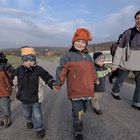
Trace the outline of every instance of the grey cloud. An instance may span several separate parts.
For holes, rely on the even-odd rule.
[[[94,24],[93,23],[94,27],[92,27],[96,30],[94,30],[96,39],[94,40],[97,42],[101,42],[113,40],[117,40],[118,35],[128,28],[133,27],[134,25],[134,15],[137,10],[137,7],[133,5],[129,5],[131,6],[128,6],[120,10],[119,12],[113,13],[107,16],[101,21],[98,22]]]

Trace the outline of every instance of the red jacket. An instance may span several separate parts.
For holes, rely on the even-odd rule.
[[[64,83],[65,79],[67,79],[67,83],[68,97],[70,98],[74,98],[89,97],[93,96],[94,92],[94,82],[96,78],[96,74],[93,61],[90,55],[86,53],[84,54],[83,54],[76,52],[70,51],[60,59],[60,66],[57,68],[56,73],[56,86],[55,86],[58,90]]]
[[[10,64],[6,62],[7,63],[1,63],[0,61],[0,97],[6,96],[10,96],[12,92],[12,87],[11,82],[12,84],[11,77],[10,78],[11,74],[14,70],[11,64]]]

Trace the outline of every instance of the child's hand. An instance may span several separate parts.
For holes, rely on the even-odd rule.
[[[53,86],[53,90],[56,92],[59,92],[59,90],[54,87],[56,86]]]
[[[111,71],[116,71],[117,67],[118,66],[112,65],[111,69],[113,70]]]
[[[98,79],[95,81],[96,86],[97,85],[100,83]]]

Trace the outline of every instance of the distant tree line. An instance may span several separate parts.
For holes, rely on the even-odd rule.
[[[53,55],[58,56],[60,56],[67,52],[70,48],[68,47],[43,47],[31,46],[35,48],[37,55],[38,56],[45,56],[46,54],[46,49],[49,51],[53,51]],[[111,41],[113,42],[109,42],[94,44],[89,44],[88,47],[89,52],[100,51],[110,50],[110,46],[115,42]],[[20,56],[20,48],[11,48],[7,49],[3,49],[2,51],[6,53],[6,55],[9,55]]]

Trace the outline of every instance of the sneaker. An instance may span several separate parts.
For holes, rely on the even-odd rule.
[[[37,138],[43,138],[45,136],[45,132],[43,128],[42,130],[36,132]]]
[[[11,122],[11,117],[7,115],[5,115],[4,118],[4,125],[5,127],[9,127],[12,123]]]
[[[99,115],[103,114],[101,110],[99,109],[94,109],[94,112],[98,115]]]
[[[74,140],[83,140],[83,135],[82,134],[78,132],[79,133],[75,132],[74,135]]]
[[[117,96],[115,95],[111,92],[111,96],[112,95],[114,99],[119,100],[121,100],[121,98],[118,94]]]
[[[32,122],[28,122],[27,125],[27,129],[32,129],[33,127],[33,123]]]

